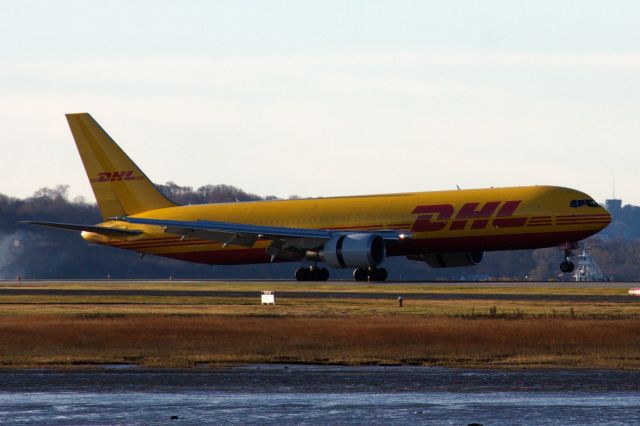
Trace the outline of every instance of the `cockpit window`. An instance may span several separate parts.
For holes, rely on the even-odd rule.
[[[591,199],[586,199],[584,200],[571,200],[570,205],[570,207],[575,208],[579,208],[584,206],[591,207],[599,207],[598,203]]]

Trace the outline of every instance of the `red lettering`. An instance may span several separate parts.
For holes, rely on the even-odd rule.
[[[520,205],[521,201],[508,201],[504,203],[504,204],[498,212],[496,216],[499,217],[507,217],[512,216],[515,211],[519,205]]]
[[[501,202],[498,201],[496,202],[488,202],[479,210],[477,210],[479,203],[465,203],[458,213],[455,219],[475,219],[480,218],[482,219],[491,217]]]
[[[121,181],[125,174],[125,172],[113,172],[111,177],[110,181]]]
[[[111,177],[111,173],[107,172],[102,172],[98,174],[98,177],[97,182],[104,182],[109,181]]]
[[[464,230],[468,221],[458,219],[477,219],[472,222],[471,229],[484,229],[488,223],[487,218],[491,217],[501,202],[497,201],[493,201],[491,202],[487,202],[482,208],[478,209],[480,203],[465,203],[456,216],[457,220],[452,223],[450,229],[453,230]]]
[[[454,212],[453,206],[448,204],[443,204],[441,205],[435,205],[417,206],[411,214],[419,214],[411,229],[413,232],[432,231],[443,230],[447,223],[447,220],[451,218]]]
[[[525,225],[527,218],[511,218],[522,201],[506,201],[498,212],[495,219],[493,221],[493,226],[497,228],[516,227],[521,227]]]
[[[467,221],[465,220],[461,220],[463,221],[453,221],[451,224],[449,229],[452,230],[462,230],[465,228]]]
[[[484,229],[487,225],[489,221],[486,219],[482,219],[478,220],[474,220],[472,224],[471,229]]]
[[[135,176],[133,169],[128,171],[104,172],[98,173],[97,178],[90,179],[91,182],[110,182],[126,180],[140,180],[145,178],[142,176]]]
[[[471,221],[471,225],[470,229],[485,229],[488,225],[491,218],[495,215],[492,224],[496,227],[514,227],[523,226],[527,218],[512,218],[521,201],[509,201],[505,202],[497,201],[483,203],[465,203],[454,217],[455,208],[449,204],[417,206],[412,213],[418,215],[411,229],[413,232],[434,231],[438,231],[444,229],[451,222],[449,226],[449,230],[464,230],[467,226],[468,222]],[[501,209],[497,209],[502,204]]]

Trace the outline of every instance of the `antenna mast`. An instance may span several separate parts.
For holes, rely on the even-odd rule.
[[[613,173],[612,176],[612,198],[615,199],[615,173]]]

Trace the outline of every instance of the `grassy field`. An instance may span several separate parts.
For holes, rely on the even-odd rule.
[[[130,363],[150,366],[179,367],[251,362],[285,362],[395,365],[399,364],[507,368],[640,368],[640,301],[606,302],[593,297],[587,302],[508,300],[474,300],[452,298],[448,300],[411,299],[411,294],[424,293],[542,294],[606,296],[627,294],[624,288],[534,288],[428,284],[424,285],[365,285],[337,284],[307,285],[285,282],[227,282],[185,283],[108,282],[90,283],[20,283],[19,288],[74,289],[133,289],[183,291],[243,290],[256,292],[256,296],[240,298],[163,295],[145,297],[133,295],[4,295],[0,283],[0,364],[5,367],[78,366],[118,363]],[[391,297],[385,299],[345,298],[278,298],[277,291],[305,291],[388,293]],[[259,291],[263,289],[276,290],[277,306],[260,306]],[[405,299],[404,307],[398,308],[395,294],[402,294]]]

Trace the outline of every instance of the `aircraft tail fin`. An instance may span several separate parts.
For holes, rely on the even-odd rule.
[[[65,114],[82,160],[99,208],[104,219],[118,216],[125,216],[156,209],[175,206],[175,204],[162,195],[155,186],[138,167],[88,113],[78,113],[74,114]]]

